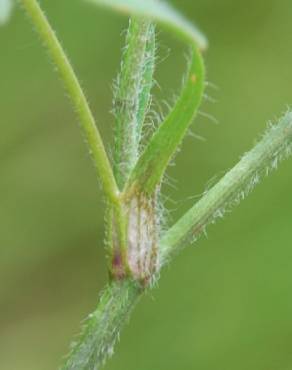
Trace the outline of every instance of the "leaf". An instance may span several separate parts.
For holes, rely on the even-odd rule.
[[[186,81],[183,88],[182,93],[173,110],[164,121],[151,139],[134,169],[127,187],[131,192],[133,188],[148,194],[154,192],[156,187],[160,182],[168,164],[180,144],[195,116],[198,108],[200,104],[204,88],[204,66],[202,58],[199,51],[193,46],[192,61],[190,65]]]
[[[97,5],[101,5],[123,13],[149,18],[163,25],[174,32],[179,36],[185,39],[191,39],[193,43],[197,45],[198,48],[203,50],[207,48],[208,43],[206,38],[198,28],[184,17],[180,13],[165,2],[154,0],[85,0]]]
[[[5,24],[9,20],[13,5],[11,0],[0,0],[0,26]]]

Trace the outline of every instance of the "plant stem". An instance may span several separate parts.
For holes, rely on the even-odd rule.
[[[231,170],[212,188],[173,226],[165,233],[160,242],[160,248],[164,264],[174,254],[180,249],[182,245],[191,239],[197,239],[199,235],[203,232],[208,224],[215,222],[216,219],[224,216],[225,212],[232,206],[237,204],[242,200],[251,192],[262,176],[267,174],[272,170],[276,169],[280,161],[291,155],[292,149],[292,113],[288,112],[281,119],[278,125],[273,126],[267,131],[262,139],[251,151],[244,155],[238,164]]]
[[[267,131],[263,138],[250,152],[246,154],[234,168],[230,171],[180,220],[163,236],[160,242],[160,250],[162,254],[164,264],[180,249],[181,245],[191,237],[197,237],[209,223],[214,221],[218,216],[223,216],[225,209],[240,202],[254,187],[259,181],[261,175],[266,174],[277,167],[278,163],[292,154],[292,113],[290,112],[281,119],[279,124],[272,127]],[[94,314],[90,316],[79,339],[62,370],[98,370],[105,360],[111,355],[114,343],[123,325],[135,304],[144,291],[138,283],[128,280],[116,282],[107,287]]]
[[[151,21],[138,17],[130,18],[121,67],[121,71],[118,77],[115,90],[114,109],[116,120],[115,124],[114,173],[119,187],[122,191],[139,157],[142,138],[144,131],[145,118],[151,102],[151,89],[153,85],[153,78],[155,59],[155,26]],[[112,279],[119,279],[129,276],[134,277],[144,284],[148,283],[152,277],[150,273],[156,270],[157,244],[157,227],[155,210],[153,208],[156,204],[156,195],[151,196],[151,199],[145,199],[134,193],[133,199],[124,196],[124,190],[120,197],[122,205],[121,209],[113,209],[106,212],[109,216],[107,220],[108,232],[107,231],[109,250],[110,272]]]
[[[121,71],[117,79],[114,102],[114,111],[116,119],[115,125],[114,170],[115,175],[119,187],[122,190],[138,158],[142,127],[144,122],[145,114],[148,108],[154,68],[154,57],[155,47],[151,46],[155,43],[155,33],[153,24],[147,20],[134,17],[130,18],[126,41],[126,45],[121,66]],[[151,47],[151,54],[148,52]]]
[[[276,168],[279,161],[292,153],[292,112],[288,113],[281,119],[279,124],[270,128],[259,143],[230,171],[196,204],[172,227],[161,238],[158,252],[156,242],[156,199],[151,197],[155,192],[168,163],[185,134],[189,124],[197,111],[204,85],[204,68],[199,49],[206,47],[206,40],[202,34],[171,7],[164,3],[153,0],[142,1],[122,0],[90,0],[92,2],[128,12],[133,16],[146,18],[136,23],[129,35],[132,44],[125,59],[117,98],[120,134],[118,148],[119,154],[129,150],[125,160],[128,167],[118,178],[117,184],[100,135],[84,94],[72,68],[60,44],[45,15],[38,4],[37,0],[19,0],[31,18],[59,73],[79,115],[80,121],[94,159],[105,192],[111,204],[108,209],[109,219],[113,213],[114,218],[109,226],[109,232],[116,245],[112,250],[121,252],[121,257],[114,261],[118,268],[112,274],[113,281],[105,288],[96,311],[90,316],[85,324],[80,338],[74,346],[62,370],[99,370],[107,358],[112,354],[114,345],[135,304],[158,271],[156,255],[161,254],[160,269],[180,247],[191,238],[196,239],[205,229],[207,225],[222,217],[227,209],[242,200],[259,181],[261,176]],[[147,70],[145,54],[148,45],[151,50],[151,32],[147,42],[144,38],[152,20],[156,20],[193,45],[194,57],[186,85],[174,110],[153,136],[132,174],[131,172],[138,156],[141,128],[149,100],[150,93],[149,86],[143,91],[144,80],[152,81],[153,65]],[[129,177],[128,189],[120,197],[118,185],[122,188]],[[119,172],[124,161],[124,157],[118,157],[117,166]],[[129,99],[134,99],[134,103],[127,106]],[[134,114],[135,124],[131,123]],[[144,64],[141,70],[141,60]]]
[[[147,37],[148,38],[145,51],[145,62],[144,69],[141,82],[141,87],[139,99],[139,108],[137,116],[138,123],[137,130],[137,137],[140,145],[141,143],[141,137],[142,135],[146,116],[150,108],[151,102],[151,90],[154,84],[154,76],[156,53],[156,27],[154,23],[148,21],[149,27]]]
[[[223,216],[226,207],[236,204],[248,194],[258,182],[261,174],[267,174],[276,167],[279,162],[292,154],[292,113],[290,112],[281,119],[279,124],[270,128],[259,143],[250,152],[246,154],[236,166],[230,171],[180,220],[163,236],[160,242],[161,251],[164,263],[180,249],[182,243],[192,236],[198,236],[207,225],[219,216]],[[62,370],[99,370],[106,359],[112,354],[113,346],[120,331],[135,304],[144,291],[138,283],[130,280],[115,282],[107,287],[101,297],[98,308],[89,318],[79,340],[73,349],[66,363]]]
[[[80,123],[100,178],[104,192],[110,201],[116,203],[119,193],[109,160],[104,147],[102,140],[86,98],[72,67],[56,35],[49,23],[47,18],[36,0],[19,0],[30,17],[42,41],[47,49],[52,60],[58,71],[68,93],[79,116]]]
[[[122,328],[127,321],[130,313],[142,293],[141,288],[133,281],[126,280],[122,282],[115,282],[107,286],[101,295],[100,301],[97,309],[94,313],[90,315],[86,321],[79,339],[73,348],[62,370],[97,370],[101,368],[104,363],[112,354],[114,345]]]

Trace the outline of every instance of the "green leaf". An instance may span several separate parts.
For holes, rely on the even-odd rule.
[[[138,162],[134,169],[128,184],[128,189],[138,188],[138,190],[149,194],[153,192],[161,180],[168,164],[180,144],[196,114],[202,98],[204,87],[204,64],[200,53],[194,45],[192,55],[192,59],[182,93],[173,110],[168,116],[155,133]]]
[[[12,9],[12,5],[13,5],[11,0],[0,0],[0,25],[3,25],[9,20]]]
[[[102,5],[123,13],[149,18],[165,26],[179,36],[185,39],[191,39],[193,43],[195,43],[199,49],[206,49],[208,44],[206,37],[202,33],[194,24],[189,21],[176,10],[167,3],[165,2],[154,0],[86,0],[97,5]]]

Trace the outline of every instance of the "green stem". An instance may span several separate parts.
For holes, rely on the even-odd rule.
[[[214,187],[210,189],[202,199],[198,202],[173,226],[165,233],[160,242],[161,253],[163,264],[167,260],[180,249],[182,245],[192,239],[197,239],[199,235],[203,232],[208,224],[212,223],[218,218],[223,217],[224,213],[232,206],[237,204],[248,195],[260,180],[261,176],[268,174],[270,171],[276,169],[279,162],[291,155],[292,149],[292,113],[288,112],[280,121],[278,125],[272,126],[257,145],[241,159],[239,163],[222,178]]]
[[[142,128],[149,103],[152,84],[154,65],[154,55],[155,47],[151,44],[155,44],[155,33],[153,24],[150,21],[133,17],[130,21],[127,35],[125,51],[121,65],[121,71],[117,80],[114,103],[114,111],[116,119],[115,125],[114,170],[115,176],[120,189],[122,189],[130,174],[138,158],[139,152],[139,146],[141,138]],[[148,52],[151,47],[151,54]]]
[[[114,153],[114,173],[118,186],[122,190],[138,158],[145,117],[149,107],[151,98],[151,90],[153,83],[153,79],[155,52],[155,27],[152,22],[136,17],[130,18],[123,56],[121,64],[121,71],[117,79],[114,100],[115,126],[114,135],[115,140]],[[110,264],[109,268],[112,277],[120,279],[122,275],[125,276],[130,274],[128,261],[127,260],[128,255],[127,250],[128,249],[127,230],[129,214],[127,210],[128,205],[123,202],[123,207],[113,207],[109,203],[108,215],[112,216],[107,221],[108,233],[109,258]]]
[[[151,90],[154,84],[154,80],[153,78],[155,66],[156,48],[156,39],[155,24],[148,21],[149,27],[147,37],[148,38],[145,51],[145,63],[141,83],[141,87],[139,97],[139,109],[137,115],[137,119],[138,123],[137,128],[137,138],[138,144],[141,144],[141,138],[143,130],[143,124],[145,123],[145,119],[151,104]]]
[[[114,345],[118,338],[120,331],[127,321],[132,310],[142,293],[141,289],[134,281],[127,281],[121,282],[116,282],[106,287],[101,296],[97,310],[89,316],[84,326],[79,339],[73,348],[62,370],[99,370],[108,358],[112,355]]]
[[[196,113],[204,85],[204,68],[199,49],[206,47],[206,40],[198,30],[166,4],[152,0],[143,1],[121,0],[89,0],[92,2],[130,13],[136,17],[145,16],[150,21],[155,19],[192,44],[196,58],[193,59],[185,89],[173,112],[161,126],[146,149],[130,179],[129,185],[138,184],[138,190],[151,194],[159,182],[167,164],[187,130],[188,124]],[[287,113],[277,125],[268,130],[263,139],[196,204],[193,208],[165,233],[159,243],[162,261],[162,265],[186,242],[191,238],[197,238],[204,230],[207,225],[223,215],[226,209],[236,204],[248,194],[258,182],[262,175],[277,167],[278,162],[292,153],[292,113]],[[88,319],[81,334],[62,370],[99,370],[107,358],[112,354],[114,345],[135,304],[144,291],[140,284],[122,275],[120,282],[116,273],[116,280],[107,286],[101,297],[97,310]],[[79,115],[82,127],[93,155],[106,195],[114,204],[109,213],[116,213],[118,220],[118,244],[124,252],[128,241],[125,233],[127,220],[116,182],[99,133],[83,92],[71,66],[61,46],[36,0],[20,0],[35,25],[57,68]],[[135,111],[136,117],[144,117],[144,109],[149,98],[138,94],[144,107]],[[122,99],[127,98],[131,69],[128,69],[128,80],[123,89]],[[134,203],[134,214],[141,213],[139,207]],[[145,212],[143,218],[146,222],[149,218]],[[137,135],[134,144],[137,152]],[[136,44],[133,51],[138,53]],[[128,123],[126,114],[123,120]],[[145,233],[148,242],[148,229]],[[140,215],[137,221],[143,220]],[[162,153],[160,148],[166,148]],[[145,46],[143,52],[145,57]]]
[[[48,51],[52,60],[56,67],[68,93],[79,116],[80,122],[97,170],[100,177],[104,192],[111,201],[116,203],[119,192],[114,177],[109,160],[107,155],[99,132],[85,96],[72,67],[55,33],[49,23],[47,18],[36,0],[19,0],[31,19],[41,39]]]
[[[267,174],[277,167],[278,163],[292,154],[292,113],[290,112],[283,117],[279,124],[270,128],[259,143],[250,152],[246,154],[236,166],[230,171],[179,221],[162,237],[160,244],[163,263],[176,253],[183,243],[192,236],[197,237],[207,225],[217,217],[222,216],[226,207],[236,204],[249,193],[258,182],[261,174]],[[73,349],[66,363],[62,370],[98,370],[105,360],[111,355],[114,343],[121,329],[135,304],[143,292],[138,284],[132,281],[127,280],[123,282],[117,282],[107,287],[101,298],[98,308],[88,320],[81,335],[80,339]]]

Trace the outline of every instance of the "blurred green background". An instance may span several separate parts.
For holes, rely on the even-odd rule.
[[[106,281],[103,218],[104,209],[94,170],[70,105],[64,94],[57,77],[26,17],[16,8],[11,22],[0,30],[0,111],[1,115],[0,164],[0,370],[48,370],[57,368],[74,334],[78,333],[81,321],[96,305],[98,293]],[[291,192],[292,160],[281,165],[277,173],[263,182],[250,197],[222,221],[208,229],[208,238],[204,237],[195,245],[186,249],[174,263],[163,272],[159,287],[141,301],[122,336],[114,357],[105,368],[109,370],[176,370],[180,369],[221,370],[292,370],[292,197]],[[172,200],[165,202],[170,209],[170,224],[194,203],[193,195],[200,195],[210,180],[218,177],[237,162],[238,158],[253,145],[265,128],[267,121],[278,117],[292,101],[291,88],[292,73],[291,66],[292,0],[175,0],[174,4],[191,19],[197,22],[209,38],[210,47],[206,54],[208,80],[218,88],[209,87],[207,93],[216,103],[205,102],[201,111],[216,118],[219,125],[200,114],[193,126],[193,132],[205,138],[205,143],[189,136],[169,173],[175,187],[165,186],[164,194]],[[112,81],[118,70],[127,19],[77,0],[45,0],[41,2],[71,59],[86,91],[102,133],[110,149],[113,121],[111,113]],[[161,88],[155,90],[157,107],[165,100],[169,102],[178,91],[185,68],[186,47],[163,32],[159,30],[159,61],[156,76]]]

